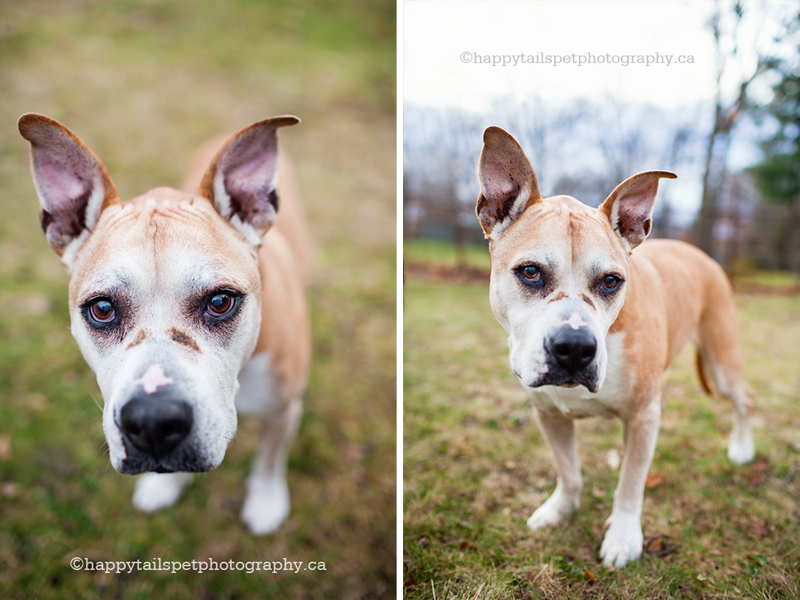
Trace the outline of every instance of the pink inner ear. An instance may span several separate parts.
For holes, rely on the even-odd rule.
[[[635,244],[641,243],[651,230],[650,216],[657,188],[657,183],[642,186],[633,193],[623,195],[617,199],[617,227],[619,234]]]
[[[257,230],[263,232],[269,228],[274,220],[279,206],[275,186],[275,180],[277,164],[277,140],[274,129],[256,129],[246,133],[238,139],[225,151],[219,163],[219,168],[223,174],[225,189],[230,198],[230,216],[237,215],[242,222],[250,224]]]
[[[87,207],[93,188],[93,165],[89,159],[73,148],[56,145],[54,149],[38,146],[34,147],[33,159],[34,173],[42,204],[42,227],[51,246],[58,250],[63,249],[87,227]]]
[[[90,192],[92,184],[91,179],[91,173],[86,173],[83,177],[78,171],[83,166],[74,157],[70,160],[64,161],[52,156],[50,152],[42,151],[35,156],[36,180],[48,204],[48,208],[54,210],[75,208],[76,201],[85,198],[86,194]]]

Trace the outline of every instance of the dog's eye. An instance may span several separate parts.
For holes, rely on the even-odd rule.
[[[609,274],[604,277],[601,282],[601,291],[606,292],[612,292],[617,290],[620,286],[623,280],[618,276]]]
[[[227,315],[232,311],[236,304],[235,299],[231,294],[224,292],[216,293],[209,299],[207,309],[208,314],[215,317],[219,317]]]
[[[113,322],[116,318],[116,311],[113,303],[109,300],[105,298],[100,298],[90,303],[86,312],[88,318],[93,324],[104,325]]]
[[[525,265],[521,270],[522,277],[527,281],[532,282],[537,282],[541,280],[542,276],[541,270],[537,266],[533,265]]]

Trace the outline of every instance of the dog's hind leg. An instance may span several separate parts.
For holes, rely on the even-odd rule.
[[[292,401],[276,416],[265,419],[259,449],[255,459],[251,473],[247,481],[247,495],[241,513],[241,519],[254,535],[264,535],[275,531],[288,516],[290,507],[289,491],[286,479],[289,446],[297,431],[302,413],[302,400],[297,398]]]
[[[534,530],[555,524],[572,513],[578,508],[583,484],[577,443],[572,419],[546,413],[536,410],[538,424],[553,454],[558,475],[556,488],[552,495],[537,509],[527,521],[527,526]]]
[[[136,508],[144,512],[151,513],[172,506],[179,498],[182,492],[192,481],[192,473],[176,472],[178,473],[146,473],[140,476],[137,480],[133,497],[133,503]]]
[[[732,402],[735,410],[734,422],[727,453],[730,460],[737,464],[743,464],[752,460],[755,453],[752,431],[749,416],[754,406],[753,395],[746,381],[736,322],[736,308],[731,294],[720,294],[701,317],[698,335],[698,365],[701,376],[712,382],[715,390],[722,396]]]

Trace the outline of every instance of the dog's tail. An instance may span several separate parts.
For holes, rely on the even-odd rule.
[[[700,350],[695,347],[695,365],[700,383],[704,391],[710,396],[714,396],[714,391],[705,371],[705,367]]]

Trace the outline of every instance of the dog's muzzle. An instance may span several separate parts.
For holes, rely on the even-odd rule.
[[[136,397],[128,401],[120,412],[120,428],[125,440],[137,450],[159,461],[166,457],[181,444],[191,431],[194,419],[191,407],[186,401],[158,397],[158,393],[141,397]]]
[[[591,330],[585,327],[575,328],[569,325],[565,325],[555,330],[544,342],[544,346],[547,359],[547,374],[539,385],[553,385],[571,387],[578,385],[583,385],[592,392],[596,392],[598,388],[598,374],[595,360],[598,350],[597,338]]]

